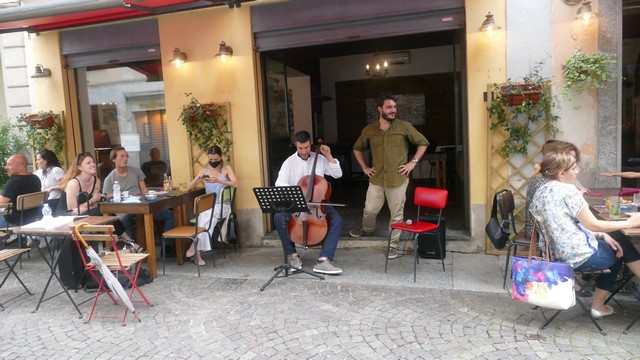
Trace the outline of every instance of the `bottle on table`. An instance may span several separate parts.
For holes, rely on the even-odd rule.
[[[169,186],[170,188],[170,183],[168,175],[165,172],[164,176],[163,185],[163,190],[166,191],[170,191]]]
[[[48,229],[52,227],[53,223],[52,210],[47,202],[43,206],[42,211],[42,215],[43,215],[42,219],[44,227]]]
[[[117,182],[119,181],[115,181],[113,187],[113,202],[118,203],[122,202],[121,201],[121,188],[119,183]]]

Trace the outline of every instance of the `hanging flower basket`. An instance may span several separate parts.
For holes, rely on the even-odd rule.
[[[505,106],[516,106],[520,105],[526,101],[529,101],[533,104],[537,104],[540,100],[541,94],[543,90],[542,86],[531,83],[519,83],[515,84],[506,84],[501,86],[499,91],[501,97],[505,99]]]
[[[42,113],[38,113],[36,114],[25,115],[22,119],[25,123],[31,127],[42,129],[49,129],[54,126],[55,122],[54,114]]]
[[[201,103],[188,92],[185,96],[190,97],[189,102],[182,106],[182,110],[179,118],[187,130],[189,137],[201,150],[206,151],[211,145],[218,145],[222,150],[224,155],[229,158],[230,147],[232,143],[230,139],[231,135],[226,117],[224,106],[212,103]]]

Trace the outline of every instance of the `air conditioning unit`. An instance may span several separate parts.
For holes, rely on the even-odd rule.
[[[401,51],[403,52],[398,52],[378,53],[374,55],[375,63],[383,64],[386,61],[389,65],[396,64],[410,64],[410,51]]]

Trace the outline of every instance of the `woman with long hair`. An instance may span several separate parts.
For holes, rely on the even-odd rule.
[[[38,168],[35,172],[35,175],[41,180],[41,190],[49,192],[47,201],[46,201],[53,212],[57,209],[59,200],[62,193],[61,181],[65,174],[56,155],[53,151],[46,149],[42,149],[36,153],[36,163]]]
[[[95,160],[91,153],[86,152],[78,155],[74,160],[61,183],[65,190],[58,207],[58,214],[69,213],[76,215],[91,215],[98,216],[102,215],[99,208],[99,203],[101,199],[102,195],[100,191],[101,183],[97,176],[97,168]],[[126,240],[132,241],[131,237],[126,233],[125,228],[120,220],[116,220],[113,224],[117,235]]]
[[[623,262],[636,276],[640,276],[640,254],[627,237],[617,236],[617,240],[607,233],[640,226],[640,216],[633,216],[623,221],[607,221],[596,219],[579,189],[575,185],[576,175],[579,171],[575,155],[570,152],[550,152],[545,155],[541,163],[539,171],[547,182],[537,190],[531,205],[531,212],[540,217],[546,231],[551,252],[555,256],[555,260],[568,263],[577,271],[611,269],[610,273],[600,274],[596,279],[596,285],[590,312],[595,319],[613,314],[613,309],[604,303],[608,293],[612,288]]]
[[[238,181],[232,168],[229,164],[225,164],[222,157],[222,151],[219,146],[215,145],[208,148],[208,163],[189,184],[189,189],[193,189],[198,184],[202,181],[204,184],[206,193],[216,193],[216,203],[213,209],[214,213],[212,219],[214,226],[220,218],[220,212],[222,206],[222,218],[228,216],[231,211],[231,207],[229,202],[222,199],[222,189],[229,187],[238,188]],[[197,256],[195,260],[200,265],[206,265],[201,256],[202,251],[211,251],[211,245],[206,234],[199,234],[197,242]],[[209,228],[210,210],[209,210],[200,214],[196,224],[200,227]],[[187,257],[193,257],[196,253],[196,248],[193,243],[187,251]]]

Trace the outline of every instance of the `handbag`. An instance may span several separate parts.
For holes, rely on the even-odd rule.
[[[512,256],[512,299],[547,308],[565,310],[575,305],[575,294],[573,268],[569,263],[550,261],[549,241],[544,241],[545,255],[546,260],[533,257],[533,252],[536,247],[538,232],[534,223],[528,257]]]
[[[497,209],[498,195],[502,192],[497,192],[494,196],[491,213],[491,217],[488,223],[485,228],[485,232],[491,241],[495,249],[499,250],[504,248],[510,236],[510,232],[509,228],[510,224],[509,220],[506,216],[502,219],[502,223],[498,220],[497,215]]]

